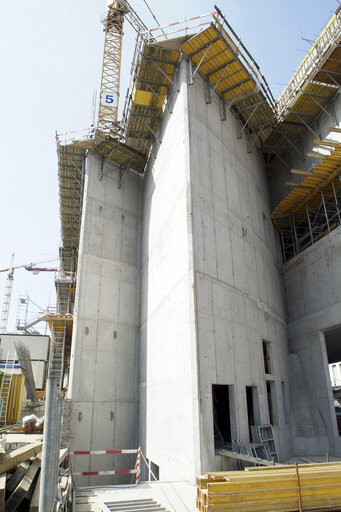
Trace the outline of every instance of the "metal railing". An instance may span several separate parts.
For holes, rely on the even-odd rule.
[[[341,11],[334,15],[312,47],[293,76],[289,83],[280,96],[277,102],[277,109],[279,114],[283,114],[282,113],[298,92],[304,81],[314,70],[319,68],[319,64],[322,60],[328,50],[335,44],[336,44],[341,34]]]

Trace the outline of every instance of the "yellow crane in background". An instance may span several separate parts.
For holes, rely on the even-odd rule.
[[[106,16],[102,21],[105,28],[105,38],[102,71],[98,117],[98,131],[104,135],[115,135],[118,131],[118,114],[120,90],[120,77],[122,50],[123,30],[124,18],[126,17],[130,24],[138,34],[148,30],[142,21],[130,5],[126,0],[107,0],[108,4],[108,8]]]

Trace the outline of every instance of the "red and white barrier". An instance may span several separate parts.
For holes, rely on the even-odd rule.
[[[132,474],[136,474],[140,471],[136,469],[132,470],[118,470],[98,471],[93,471],[77,472],[73,472],[73,475],[82,476],[112,475]]]
[[[139,447],[137,451],[137,456],[134,469],[137,470],[136,476],[135,479],[135,484],[138,484],[140,480],[141,464],[141,448]],[[131,483],[132,485],[134,482],[134,478],[133,476]]]
[[[72,455],[94,455],[115,454],[129,454],[138,453],[138,449],[124,449],[122,450],[103,450],[83,451],[85,450],[79,451],[75,451],[69,453]]]
[[[233,440],[233,443],[240,443],[245,441],[249,439],[249,436],[245,436],[241,438],[236,440]]]
[[[140,459],[141,451],[139,447],[138,449],[104,450],[79,450],[71,451],[69,455],[104,455],[127,454],[137,454],[137,456],[134,469],[130,470],[107,470],[93,471],[73,472],[73,475],[78,476],[89,476],[122,475],[126,475],[131,474],[135,475],[135,483],[139,483],[141,470],[140,465]]]

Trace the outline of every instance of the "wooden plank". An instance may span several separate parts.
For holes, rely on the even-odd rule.
[[[30,458],[31,457],[36,455],[42,451],[42,442],[37,442],[17,449],[12,452],[5,455],[0,462],[0,474],[4,472],[8,471],[15,467],[22,462]]]
[[[6,485],[6,473],[4,473],[0,475],[0,512],[5,512],[5,503]]]
[[[25,475],[17,487],[13,492],[9,498],[6,503],[6,512],[15,512],[27,494],[30,490],[32,485],[34,485],[35,480],[37,473],[40,468],[41,462],[41,456],[39,455],[34,461]]]
[[[27,505],[30,503],[34,493],[37,482],[38,479],[41,472],[41,470],[39,469],[35,476],[31,486],[30,486],[29,490],[26,494],[24,499],[27,503],[28,501]]]
[[[40,490],[41,476],[41,472],[40,472],[34,491],[30,504],[29,512],[39,512],[39,502]]]
[[[68,454],[68,449],[66,448],[60,450],[59,463],[60,464],[64,461]]]
[[[67,476],[63,476],[61,477],[60,478],[60,487],[63,492],[66,488],[68,483],[68,478]]]
[[[231,451],[229,451],[223,450],[219,452],[219,454],[225,457],[232,458],[245,461],[247,462],[259,464],[266,466],[273,466],[273,462],[272,461],[264,460],[259,458],[251,457]],[[276,465],[280,465],[282,464],[276,463]],[[1,465],[0,468],[1,470]]]
[[[324,139],[324,140],[319,139],[315,139],[314,138],[313,143],[320,146],[331,147],[335,148],[339,147],[339,142],[335,141],[332,141]]]
[[[316,177],[324,177],[328,176],[328,173],[318,173],[310,171],[298,169],[291,169],[291,173],[293,174],[297,174],[302,175]]]
[[[287,512],[291,511],[325,509],[337,509],[341,507],[341,489],[340,485],[341,471],[341,463],[323,463],[296,465],[268,466],[261,468],[251,468],[247,471],[210,472],[196,480],[208,489],[199,488],[197,496],[201,511],[209,508],[210,512],[263,512],[270,511]],[[225,477],[226,482],[218,482],[213,479]]]
[[[21,463],[17,468],[9,479],[6,487],[8,491],[13,492],[28,470],[30,466],[30,463],[25,461],[26,462]]]
[[[39,497],[40,493],[41,477],[41,473],[40,473],[37,481],[31,501],[29,511],[32,512],[38,512],[39,510]],[[68,449],[61,449],[60,451],[59,464],[63,462],[67,455],[68,451]],[[68,477],[62,477],[62,479],[63,483],[65,482],[65,478],[67,483]]]

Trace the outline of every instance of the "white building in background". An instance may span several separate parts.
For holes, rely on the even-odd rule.
[[[16,353],[15,342],[21,342],[29,349],[30,353],[33,374],[35,382],[35,386],[37,390],[44,390],[47,376],[50,342],[50,337],[45,335],[12,334],[0,334],[0,347],[1,353],[0,370],[4,371],[7,357],[12,358]],[[21,373],[19,360],[14,366],[14,372]],[[15,355],[16,360],[19,358]]]

